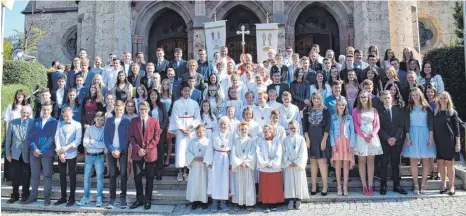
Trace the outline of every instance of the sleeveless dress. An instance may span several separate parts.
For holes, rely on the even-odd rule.
[[[411,146],[404,144],[402,153],[405,157],[412,158],[436,158],[436,150],[435,145],[430,146],[428,145],[429,135],[428,121],[427,119],[429,113],[423,110],[422,107],[414,106],[410,114],[410,126],[409,130],[411,142]]]
[[[333,146],[333,148],[337,148],[336,152],[332,152],[332,156],[331,160],[333,164],[334,161],[350,161],[350,167],[351,167],[355,164],[353,151],[350,147],[350,139],[345,137],[344,131],[345,129],[345,121],[341,121],[340,124],[340,129],[339,133],[340,133],[339,137],[334,137],[335,141],[335,146]]]
[[[349,85],[346,91],[347,98],[349,103],[349,110],[351,111],[353,109],[358,93],[359,90],[353,85]]]
[[[362,137],[357,134],[356,135],[356,142],[354,150],[355,155],[362,156],[378,155],[382,155],[383,151],[381,145],[378,135],[374,136],[371,140],[370,143],[366,143],[366,142],[363,137]],[[365,134],[370,134],[373,130],[373,122],[375,117],[374,115],[374,111],[370,110],[372,111],[361,112],[360,114],[361,118],[361,123],[360,127],[361,131]]]

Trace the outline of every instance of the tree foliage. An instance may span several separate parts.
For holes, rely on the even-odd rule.
[[[13,47],[10,41],[6,39],[4,39],[3,48],[3,60],[11,60],[12,58]]]
[[[37,27],[31,26],[31,28],[30,28],[24,32],[24,33],[17,30],[15,30],[18,44],[17,46],[19,49],[23,49],[26,53],[30,54],[34,54],[37,53],[37,48],[36,44],[41,40],[42,40],[46,33],[46,32],[41,29]]]
[[[463,12],[462,2],[461,1],[457,1],[455,5],[453,16],[453,17],[455,21],[456,28],[455,33],[458,38],[458,44],[463,44],[464,36],[463,31],[464,27]]]

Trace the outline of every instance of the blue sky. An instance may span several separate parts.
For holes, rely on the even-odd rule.
[[[7,9],[5,9],[6,13],[5,14],[5,27],[4,31],[5,37],[8,37],[15,34],[15,29],[20,31],[23,32],[24,30],[24,15],[20,13],[23,11],[26,6],[28,2],[28,0],[16,0],[14,4],[12,12]]]

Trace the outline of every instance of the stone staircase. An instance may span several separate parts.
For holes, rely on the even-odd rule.
[[[154,181],[153,199],[152,204],[189,204],[185,199],[185,191],[188,184],[184,181],[179,182],[175,179],[178,171],[172,163],[169,167],[164,168],[164,175],[162,181]],[[328,197],[312,196],[310,201],[326,201],[333,200],[333,201],[357,199],[365,199],[370,200],[375,198],[372,197],[360,196],[362,187],[359,177],[357,165],[350,172],[350,176],[351,180],[348,186],[350,193],[350,197],[338,197],[333,195],[337,188],[336,180],[330,181],[328,191],[331,192]],[[76,200],[79,201],[83,195],[84,183],[84,158],[78,158],[77,171],[77,181]],[[400,185],[406,190],[411,192],[413,188],[413,183],[409,166],[402,165],[400,170],[401,174],[401,178]],[[54,174],[52,178],[53,183],[52,200],[60,199],[60,187],[58,169],[58,162],[54,161]],[[127,200],[130,205],[136,198],[136,193],[134,180],[133,176],[128,176],[128,183]],[[432,194],[438,193],[441,187],[441,180],[429,180],[425,188]],[[9,197],[12,192],[11,182],[1,184],[1,196],[5,198]],[[104,201],[109,200],[109,187],[110,183],[108,178],[104,180],[104,191],[103,195]],[[96,190],[96,179],[94,176],[91,180],[91,201],[95,200]],[[455,185],[458,191],[459,191],[463,184],[462,179],[456,178]],[[41,176],[41,181],[39,191],[39,198],[43,198],[43,176]],[[311,188],[310,168],[308,164],[307,172],[309,189]],[[380,187],[380,180],[374,179],[375,189],[377,192]],[[393,187],[393,181],[389,179],[387,183],[389,192]],[[117,203],[118,199],[120,181],[119,177],[117,177]],[[321,178],[318,176],[318,185],[322,186]],[[395,194],[391,196],[386,196],[388,199],[398,195]],[[381,196],[377,199],[384,199],[385,196]],[[421,175],[421,167],[419,167],[419,172]],[[398,197],[403,199],[403,195]],[[142,180],[145,184],[145,179]]]

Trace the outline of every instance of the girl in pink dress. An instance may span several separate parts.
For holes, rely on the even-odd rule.
[[[334,166],[336,171],[337,187],[337,195],[342,196],[340,195],[348,196],[348,185],[349,171],[351,167],[355,164],[354,159],[354,154],[352,149],[355,143],[355,135],[353,121],[352,116],[348,112],[346,99],[342,98],[338,98],[336,102],[336,109],[335,113],[331,117],[330,137],[330,141],[332,148],[332,156],[331,161]],[[341,188],[341,169],[343,165],[343,177],[344,181],[343,188],[343,194]]]
[[[354,105],[355,102],[359,91],[359,87],[357,77],[355,71],[348,71],[347,78],[348,79],[344,81],[344,89],[345,94],[342,93],[342,95],[346,96],[348,100],[349,104],[349,107],[350,111],[353,109]]]

